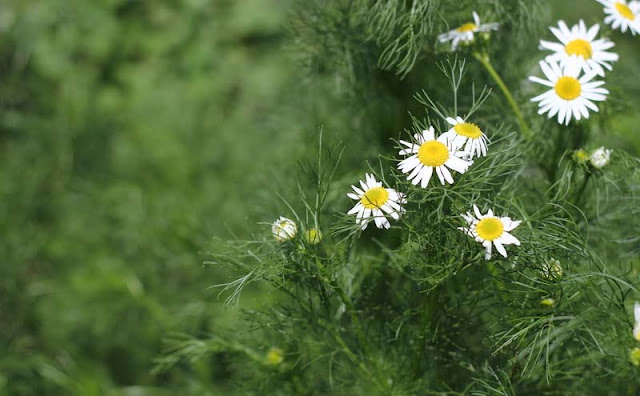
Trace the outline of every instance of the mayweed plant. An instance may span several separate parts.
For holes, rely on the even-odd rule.
[[[245,312],[247,327],[230,329],[227,334],[175,337],[158,363],[161,368],[214,355],[229,362],[239,394],[300,395],[393,395],[638,394],[640,390],[640,317],[638,279],[639,161],[622,150],[597,147],[592,139],[609,126],[607,119],[621,107],[609,106],[610,99],[624,94],[624,87],[604,88],[624,56],[613,52],[615,34],[599,23],[587,24],[576,8],[575,26],[558,20],[547,33],[539,18],[541,1],[486,2],[483,9],[469,10],[469,1],[370,1],[305,2],[295,17],[296,44],[310,46],[307,65],[312,72],[335,73],[334,80],[352,87],[348,94],[364,107],[370,98],[399,95],[402,85],[412,81],[415,95],[406,127],[395,131],[372,162],[341,164],[345,146],[321,134],[315,161],[303,161],[302,174],[291,194],[278,194],[281,205],[253,240],[215,241],[208,264],[228,267],[238,277],[219,286],[229,305],[237,305],[243,289],[257,282],[275,293],[262,310]],[[606,23],[625,32],[637,33],[640,21],[638,2],[597,0],[605,6]],[[392,70],[405,79],[393,84],[379,84],[373,97],[370,80]],[[369,134],[385,108],[371,104],[370,122],[353,134]]]

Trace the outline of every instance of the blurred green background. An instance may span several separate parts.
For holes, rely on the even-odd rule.
[[[218,269],[202,266],[210,238],[268,234],[268,228],[257,223],[278,217],[280,208],[272,197],[297,172],[296,161],[313,149],[320,125],[355,149],[345,158],[346,166],[374,158],[378,150],[358,128],[367,111],[348,106],[331,82],[310,81],[296,56],[296,43],[286,30],[294,0],[93,0],[3,0],[0,4],[0,270],[0,395],[118,395],[223,394],[230,389],[224,356],[218,355],[197,367],[180,366],[169,372],[152,374],[154,359],[162,353],[162,339],[175,332],[201,334],[235,326],[238,312],[226,310],[211,285],[229,280]],[[620,39],[619,52],[636,53],[636,59],[624,61],[619,79],[640,75],[636,39]],[[264,304],[264,291],[255,288],[241,299],[244,308]],[[586,19],[592,23],[602,16],[596,1],[584,1]],[[553,1],[558,16],[572,16],[576,5]],[[621,145],[633,142],[638,152],[640,139],[620,136]],[[634,125],[639,119],[626,116],[620,125]]]

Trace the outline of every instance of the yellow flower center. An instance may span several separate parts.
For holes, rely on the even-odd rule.
[[[365,192],[364,196],[361,198],[361,202],[364,207],[368,209],[378,209],[382,207],[387,201],[389,197],[389,193],[386,189],[381,187],[377,187],[369,190]]]
[[[477,29],[477,25],[476,25],[473,23],[465,23],[456,29],[457,32],[465,32],[474,31]]]
[[[449,151],[447,147],[442,143],[438,141],[429,141],[422,144],[418,152],[418,158],[421,162],[423,164],[427,166],[435,167],[443,165],[449,158]]]
[[[573,100],[580,96],[581,92],[581,84],[577,79],[572,77],[565,76],[559,78],[555,86],[555,91],[559,97],[565,100]]]
[[[568,55],[575,55],[582,56],[586,61],[592,57],[592,46],[587,40],[577,39],[570,42],[565,46],[565,50]]]
[[[476,231],[479,237],[485,240],[492,241],[496,239],[502,235],[504,228],[503,223],[497,218],[493,217],[489,217],[481,220],[477,223],[476,227]]]
[[[615,6],[620,15],[625,18],[633,22],[636,18],[635,14],[632,11],[627,5],[621,2],[616,2]]]
[[[461,123],[454,126],[454,129],[457,134],[473,139],[481,138],[482,132],[478,126],[472,123]]]

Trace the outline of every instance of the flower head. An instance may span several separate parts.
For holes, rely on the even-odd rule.
[[[609,164],[610,160],[611,152],[612,150],[603,148],[605,147],[600,147],[592,152],[589,160],[592,165],[596,168],[600,169],[604,167]]]
[[[272,225],[272,233],[275,239],[281,242],[289,241],[294,238],[297,232],[297,227],[296,223],[292,220],[281,216]]]
[[[307,230],[304,235],[305,239],[309,244],[316,245],[320,243],[322,239],[322,234],[320,230],[316,228],[310,228],[312,229]]]
[[[630,31],[634,35],[640,32],[640,2],[636,1],[618,0],[595,0],[604,5],[604,11],[607,15],[604,20],[605,24],[610,24],[613,29],[619,29],[623,32]]]
[[[619,58],[618,54],[606,51],[613,47],[614,43],[607,39],[595,39],[599,31],[599,25],[595,25],[587,29],[584,21],[580,20],[579,24],[572,26],[570,30],[563,20],[558,22],[558,28],[553,27],[549,28],[560,42],[540,41],[540,49],[547,49],[555,52],[545,58],[547,62],[558,62],[562,68],[572,63],[577,63],[586,74],[594,73],[600,76],[605,76],[605,68],[610,71],[612,68],[610,62],[616,62]]]
[[[441,34],[438,36],[438,40],[443,43],[451,41],[452,43],[452,50],[455,51],[460,43],[468,44],[474,41],[474,33],[483,32],[487,32],[498,29],[499,25],[498,23],[481,24],[479,16],[474,10],[473,15],[473,22],[468,22],[461,25],[457,28],[446,33]]]
[[[562,67],[556,62],[550,62],[540,61],[540,66],[548,80],[532,76],[528,77],[532,81],[547,86],[550,90],[530,100],[534,102],[539,102],[539,109],[538,114],[548,113],[548,119],[556,115],[559,123],[568,125],[572,118],[578,120],[589,117],[589,110],[597,112],[598,108],[592,101],[604,101],[609,91],[600,87],[605,83],[601,81],[590,81],[596,76],[593,72],[580,76],[581,66],[577,63],[570,63]]]
[[[573,160],[579,164],[584,164],[588,162],[589,160],[589,155],[584,149],[580,149],[573,152],[572,156]]]
[[[412,143],[401,140],[400,143],[405,146],[399,153],[401,155],[410,155],[410,157],[405,159],[398,164],[399,170],[404,173],[410,173],[408,179],[415,185],[420,183],[422,188],[426,188],[433,174],[434,169],[442,185],[446,182],[450,184],[454,181],[449,168],[459,173],[465,173],[473,161],[462,159],[468,156],[468,153],[461,151],[459,147],[454,145],[452,141],[444,134],[435,139],[434,127],[430,127],[428,130],[424,130],[421,134],[415,134],[414,136],[416,143]]]
[[[488,138],[476,124],[466,122],[460,117],[453,118],[449,117],[445,120],[453,127],[444,134],[451,142],[453,147],[464,147],[464,151],[469,154],[470,160],[475,156],[486,156],[487,150]]]
[[[485,259],[489,260],[491,258],[492,246],[495,246],[498,251],[503,257],[507,257],[507,253],[503,245],[511,244],[520,245],[520,241],[513,236],[508,232],[516,228],[522,221],[514,221],[508,217],[495,217],[491,208],[486,215],[482,215],[475,204],[473,208],[474,213],[469,212],[461,216],[468,222],[468,227],[460,227],[459,229],[468,235],[474,237],[476,241],[482,243],[486,250]]]
[[[360,181],[361,189],[352,185],[352,188],[355,193],[347,193],[348,197],[358,201],[354,207],[348,213],[349,215],[356,214],[356,224],[361,226],[364,231],[368,225],[372,216],[376,226],[381,229],[383,228],[390,229],[390,224],[386,216],[390,215],[393,219],[398,220],[404,211],[401,205],[405,204],[406,200],[404,194],[400,193],[393,189],[383,187],[382,183],[377,181],[373,175],[365,174],[365,181]]]

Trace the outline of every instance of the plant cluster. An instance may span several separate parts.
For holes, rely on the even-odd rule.
[[[278,195],[287,214],[263,224],[265,232],[250,240],[215,241],[208,264],[225,266],[238,274],[238,279],[219,285],[229,304],[236,305],[244,288],[258,282],[277,292],[278,300],[259,311],[245,311],[246,327],[223,334],[174,337],[157,366],[162,370],[184,361],[194,363],[207,356],[225,354],[244,394],[378,394],[409,395],[436,394],[504,395],[523,394],[636,394],[640,389],[637,377],[640,354],[637,344],[639,307],[630,315],[632,301],[640,297],[638,287],[637,201],[640,190],[639,160],[621,150],[598,147],[591,142],[612,114],[625,109],[606,106],[617,91],[602,88],[617,59],[611,39],[596,38],[601,27],[580,22],[571,28],[561,21],[550,30],[560,42],[540,41],[540,48],[554,52],[538,63],[547,80],[533,76],[528,80],[549,87],[549,91],[533,98],[540,110],[519,105],[524,96],[534,96],[531,84],[511,85],[494,66],[495,44],[522,19],[534,24],[535,18],[499,19],[500,14],[526,15],[524,3],[487,1],[497,22],[482,24],[477,12],[453,29],[432,30],[451,22],[446,11],[456,7],[468,12],[469,2],[411,1],[339,1],[331,5],[317,1],[305,9],[308,39],[322,37],[322,50],[335,55],[326,63],[333,66],[348,62],[354,87],[370,65],[358,62],[376,51],[381,70],[393,66],[408,79],[426,68],[439,70],[430,87],[414,96],[424,114],[411,113],[408,128],[391,140],[399,156],[383,153],[367,168],[364,179],[347,190],[354,175],[337,173],[345,148],[321,134],[315,161],[300,163],[304,178],[295,182],[295,193]],[[609,15],[604,21],[634,34],[640,25],[640,5],[636,2],[599,0]],[[443,61],[415,68],[427,55],[451,51]],[[341,49],[332,47],[337,32],[355,31]],[[489,83],[498,87],[503,100],[492,94]],[[475,84],[489,75],[490,79],[480,91]],[[606,109],[600,119],[592,116],[600,109],[594,102]],[[351,54],[342,59],[336,53]]]

